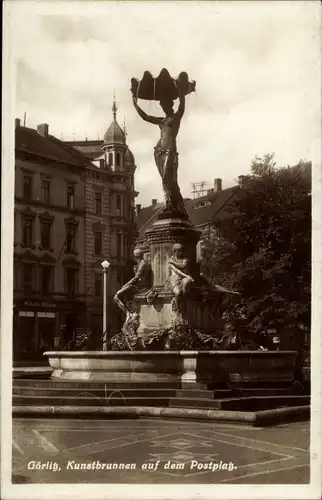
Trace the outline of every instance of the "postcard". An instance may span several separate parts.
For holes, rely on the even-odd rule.
[[[1,478],[3,499],[189,499],[197,498],[312,499],[321,497],[321,128],[321,7],[319,2],[230,1],[206,2],[8,0],[4,2],[1,293],[1,413]]]

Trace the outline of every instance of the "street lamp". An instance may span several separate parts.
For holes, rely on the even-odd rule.
[[[110,265],[110,263],[106,260],[104,260],[101,264],[101,265],[103,269],[103,318],[103,351],[107,350],[107,272]]]

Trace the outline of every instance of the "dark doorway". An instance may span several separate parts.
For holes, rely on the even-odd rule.
[[[54,350],[54,345],[55,323],[55,318],[43,317],[38,317],[38,340],[39,338],[38,347],[38,352],[40,357],[42,358],[43,353],[50,350]]]
[[[62,348],[66,348],[71,342],[75,340],[76,335],[77,323],[77,315],[74,313],[65,313],[63,316],[63,322],[61,326],[61,338],[60,343]]]

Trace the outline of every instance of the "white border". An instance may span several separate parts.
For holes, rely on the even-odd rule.
[[[32,485],[11,485],[11,434],[12,346],[13,267],[12,262],[13,247],[14,167],[14,117],[13,113],[15,94],[15,69],[13,53],[14,48],[10,45],[11,17],[17,11],[31,10],[41,13],[67,14],[76,10],[84,15],[92,15],[94,6],[96,16],[99,8],[106,8],[105,2],[84,1],[76,2],[66,1],[47,2],[8,0],[4,2],[3,21],[3,92],[4,100],[2,104],[2,176],[1,261],[1,376],[1,423],[1,482],[2,499],[61,499],[78,498],[101,499],[105,498],[118,499],[191,499],[195,498],[264,499],[313,499],[321,497],[321,419],[321,367],[322,363],[321,348],[321,269],[322,245],[321,230],[322,208],[321,157],[312,159],[313,167],[312,197],[313,201],[312,300],[312,354],[311,359],[312,381],[311,457],[311,485],[264,485],[229,485],[215,484],[203,485],[197,484],[181,485],[119,485],[104,484]],[[303,8],[316,3],[316,16],[320,16],[320,3],[316,2],[303,2]],[[317,36],[317,43],[321,43],[321,31]],[[142,7],[146,6],[151,2],[142,2]],[[277,10],[282,2],[276,2]],[[321,59],[317,64],[321,67]]]

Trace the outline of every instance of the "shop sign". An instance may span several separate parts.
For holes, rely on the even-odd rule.
[[[23,303],[23,305],[27,307],[40,308],[56,308],[56,304],[55,303],[40,301],[42,302],[27,300],[26,299]]]

